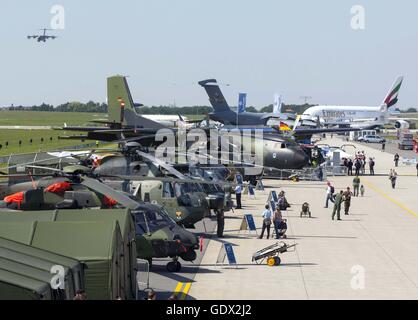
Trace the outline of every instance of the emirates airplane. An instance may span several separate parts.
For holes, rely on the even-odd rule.
[[[391,120],[395,121],[395,126],[400,129],[405,128],[405,126],[409,126],[406,121],[398,118],[389,118],[391,113],[390,109],[394,110],[398,101],[398,96],[403,80],[403,76],[398,76],[380,106],[343,106],[321,105],[310,107],[302,114],[302,119],[319,120],[320,124],[324,126],[348,126],[362,129],[379,127],[389,123]]]

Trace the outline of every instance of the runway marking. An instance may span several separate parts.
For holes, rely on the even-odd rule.
[[[184,289],[183,288],[183,293],[180,299],[182,300],[186,300],[185,299],[187,296],[191,286],[191,282],[187,282],[189,283],[186,283]]]
[[[174,291],[174,295],[176,295],[178,299],[183,300],[187,297],[189,291],[192,283],[190,282],[185,283],[179,282],[178,283]],[[181,293],[181,295],[179,298],[179,294]],[[184,289],[183,287],[184,284]]]
[[[367,185],[376,192],[378,193],[407,212],[416,218],[418,218],[418,214],[412,210],[410,209],[400,202],[394,199],[381,190],[377,187],[367,180],[363,178],[363,180],[365,183]]]

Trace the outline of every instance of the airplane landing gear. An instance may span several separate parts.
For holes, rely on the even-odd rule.
[[[181,264],[178,260],[178,257],[174,257],[172,262],[167,263],[166,267],[167,271],[172,272],[179,272],[181,269]]]

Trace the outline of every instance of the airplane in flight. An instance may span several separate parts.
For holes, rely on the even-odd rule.
[[[53,39],[57,38],[57,36],[51,35],[47,35],[46,32],[48,30],[54,30],[52,29],[43,28],[38,30],[43,30],[43,34],[41,35],[29,35],[28,34],[27,39],[37,39],[37,42],[46,42],[47,39]]]
[[[403,81],[403,76],[398,76],[382,102],[379,106],[348,106],[326,105],[319,105],[308,108],[302,115],[302,119],[319,119],[320,124],[324,126],[348,126],[354,128],[369,129],[379,127],[394,121],[396,127],[401,129],[407,125],[406,121],[398,118],[389,118],[391,111],[397,106],[399,92]]]

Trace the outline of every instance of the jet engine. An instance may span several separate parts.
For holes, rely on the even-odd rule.
[[[408,122],[404,120],[399,120],[395,122],[395,128],[398,129],[409,129],[410,125],[409,122]]]

